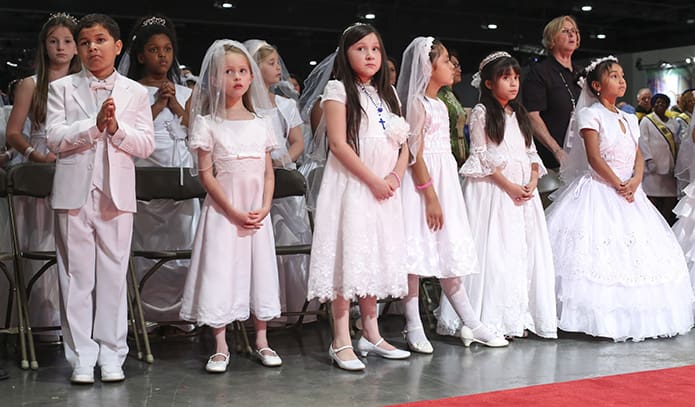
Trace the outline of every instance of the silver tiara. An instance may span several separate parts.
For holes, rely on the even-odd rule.
[[[59,18],[66,19],[73,23],[73,24],[77,25],[78,21],[76,18],[71,15],[64,12],[60,12],[56,13],[50,13],[48,21]]]
[[[160,17],[157,17],[153,16],[143,21],[143,22],[140,27],[144,27],[152,25],[158,25],[167,27],[166,26],[166,20]]]
[[[511,58],[511,56],[508,52],[502,51],[497,51],[485,57],[480,63],[478,72],[475,73],[472,78],[471,85],[476,88],[479,88],[481,83],[481,72],[486,65],[495,60],[500,58],[505,57]]]
[[[511,58],[511,56],[508,52],[502,51],[497,51],[485,57],[481,62],[479,66],[479,71],[482,71],[485,66],[491,62],[499,58],[506,57]]]
[[[349,26],[343,31],[343,35],[347,32],[353,28],[357,27],[358,26],[364,26],[368,24],[366,24],[361,22],[357,22]]]

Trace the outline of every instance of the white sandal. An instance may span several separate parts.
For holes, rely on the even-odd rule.
[[[211,355],[205,367],[206,371],[212,373],[222,373],[226,371],[229,364],[229,360],[230,354],[218,353],[214,353],[216,354]],[[216,361],[212,359],[217,356],[221,356],[225,359]]]

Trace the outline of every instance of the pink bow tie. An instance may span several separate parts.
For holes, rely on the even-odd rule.
[[[91,81],[90,84],[90,89],[95,91],[98,90],[109,90],[109,91],[113,89],[113,83],[109,83],[102,81]]]

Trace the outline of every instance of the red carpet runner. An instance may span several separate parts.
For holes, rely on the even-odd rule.
[[[695,406],[695,366],[681,367],[618,375],[542,385],[449,398],[400,404],[390,407],[447,407],[524,406],[596,407],[601,406],[655,407],[674,406]]]

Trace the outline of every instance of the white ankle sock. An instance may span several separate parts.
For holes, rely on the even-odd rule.
[[[407,294],[403,301],[404,307],[404,313],[406,321],[407,340],[411,343],[417,343],[427,340],[420,316],[419,309],[419,299],[418,295],[419,291],[419,276],[415,275],[408,275],[408,285],[409,289]]]

